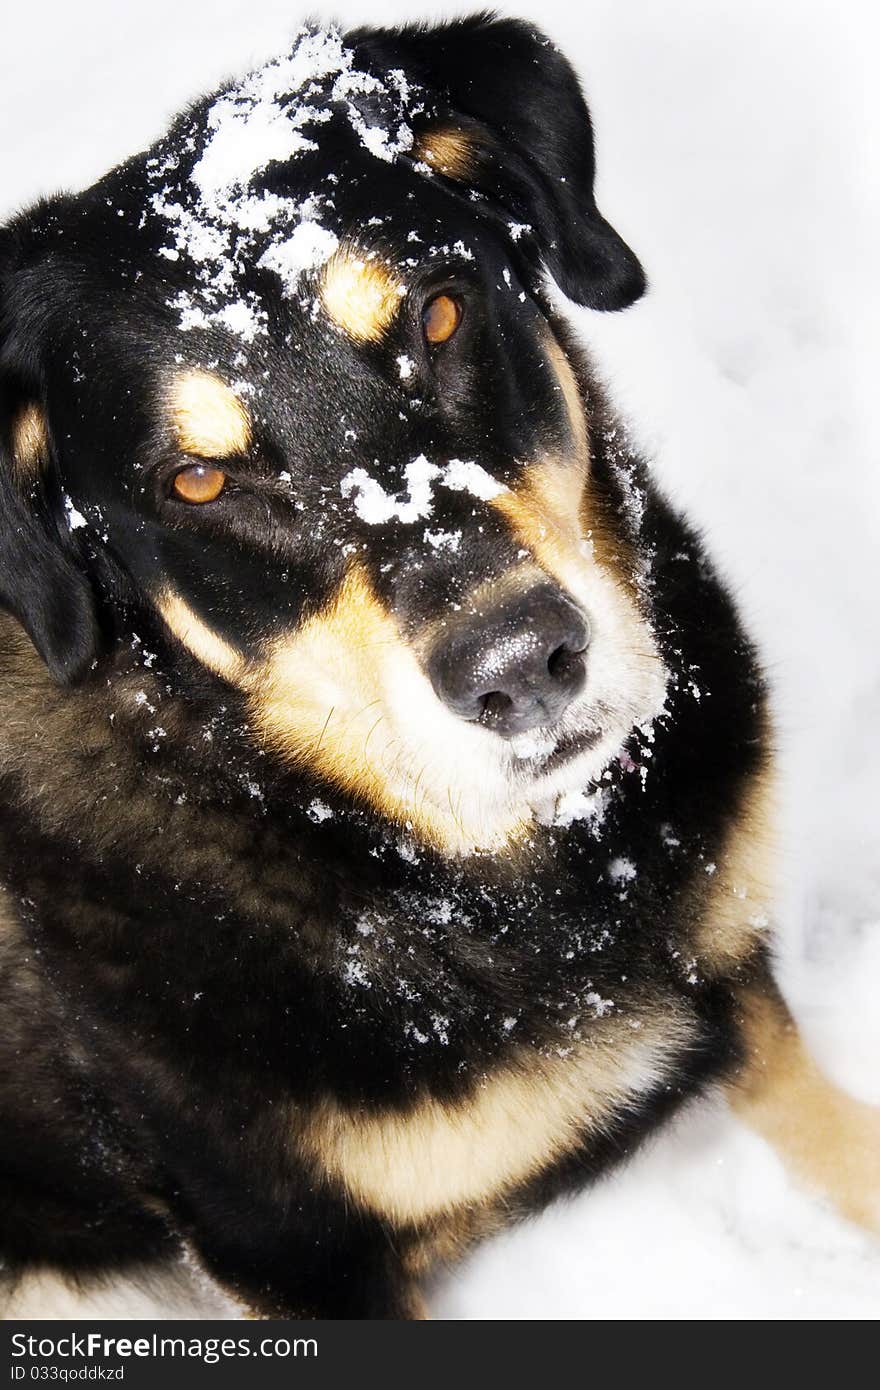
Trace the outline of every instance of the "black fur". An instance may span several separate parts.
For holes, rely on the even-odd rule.
[[[522,23],[478,18],[433,30],[361,31],[348,37],[359,67],[383,74],[399,68],[430,97],[414,124],[451,120],[481,138],[475,197],[448,179],[425,179],[405,153],[378,161],[331,123],[319,152],[265,169],[262,192],[305,193],[321,167],[340,175],[325,222],[343,236],[380,212],[382,253],[403,257],[408,245],[466,243],[475,258],[414,257],[405,308],[383,343],[356,344],[327,327],[261,267],[259,236],[236,263],[230,297],[254,295],[265,308],[267,332],[245,345],[212,317],[228,301],[205,287],[207,327],[183,330],[177,304],[200,287],[198,263],[166,255],[169,225],[154,197],[184,200],[212,98],[192,107],[160,142],[83,193],[54,198],[16,219],[0,239],[0,383],[5,465],[0,471],[0,597],[3,601],[0,871],[8,926],[0,933],[0,1254],[14,1269],[48,1264],[76,1274],[164,1263],[188,1241],[215,1276],[262,1312],[356,1317],[407,1315],[412,1279],[407,1259],[437,1232],[372,1215],[296,1150],[295,1117],[326,1096],[371,1111],[465,1097],[523,1044],[540,1056],[596,1026],[595,998],[637,1022],[649,1002],[683,1012],[692,1029],[668,1081],[621,1108],[600,1139],[588,1135],[491,1209],[457,1216],[474,1233],[578,1186],[629,1151],[673,1108],[736,1060],[735,998],[744,978],[764,971],[763,946],[726,974],[695,970],[686,952],[710,867],[765,756],[762,678],[733,608],[693,534],[660,497],[540,284],[544,266],[571,298],[599,309],[631,304],[645,287],[638,261],[595,209],[590,121],[571,67],[541,35]],[[493,513],[450,491],[432,525],[461,532],[461,545],[423,564],[423,545],[329,504],[342,472],[386,459],[388,491],[400,491],[402,463],[416,456],[475,458],[505,484],[538,448],[564,447],[569,426],[537,346],[548,322],[574,362],[588,409],[596,505],[628,576],[649,565],[644,602],[673,681],[651,741],[634,729],[608,776],[609,808],[600,840],[584,824],[536,829],[524,854],[449,858],[419,843],[402,858],[397,831],[312,773],[290,768],[254,735],[242,693],[200,665],[165,628],[151,599],[159,582],[171,582],[204,621],[245,656],[316,611],[339,584],[351,545],[404,636],[413,636],[516,563],[517,542]],[[162,380],[182,361],[249,384],[256,443],[249,455],[223,462],[233,484],[210,509],[185,509],[167,489],[182,460],[160,428]],[[9,463],[16,409],[33,400],[46,411],[51,458],[24,492]],[[443,356],[426,359],[420,337],[421,305],[440,288],[468,296],[462,328]],[[639,876],[623,888],[607,871],[616,855],[639,863]],[[396,370],[401,353],[415,361],[412,381]],[[504,230],[512,219],[531,228],[513,242]],[[277,479],[292,474],[299,512]],[[315,797],[334,814],[316,824]],[[70,530],[71,505],[89,524]]]
[[[439,110],[467,123],[466,129],[489,137],[487,152],[481,161],[476,186],[498,206],[532,228],[523,249],[544,263],[568,298],[595,309],[616,310],[633,303],[645,290],[645,277],[637,259],[596,208],[593,194],[594,166],[592,129],[588,111],[572,68],[551,42],[520,21],[500,22],[490,16],[430,29],[359,31],[351,36],[356,52],[369,65],[403,69],[439,97]]]

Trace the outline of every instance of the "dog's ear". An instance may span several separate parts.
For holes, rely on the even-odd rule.
[[[68,527],[54,461],[45,386],[40,367],[41,345],[28,339],[15,272],[17,238],[12,230],[0,228],[0,604],[23,625],[55,680],[68,684],[82,676],[96,656],[99,639],[94,593],[79,560],[76,545]],[[28,298],[32,301],[37,291],[32,273],[29,277]]]
[[[358,31],[348,37],[363,65],[403,70],[406,80],[420,84],[436,102],[436,111],[417,132],[416,155],[423,151],[436,172],[463,183],[498,204],[516,228],[518,251],[543,264],[569,299],[595,309],[620,309],[632,303],[645,291],[645,276],[637,257],[597,210],[593,193],[594,169],[593,136],[588,110],[572,67],[546,36],[525,22],[480,15],[431,28],[415,27],[400,30]]]

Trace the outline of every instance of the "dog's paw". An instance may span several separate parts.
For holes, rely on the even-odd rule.
[[[802,1185],[831,1201],[844,1217],[880,1236],[880,1109],[853,1097],[825,1077],[808,1051],[780,996],[771,989],[744,997],[742,1023],[746,1052],[743,1064],[730,1083],[727,1091],[734,1109],[748,1125],[774,1146],[785,1164]]]
[[[832,1092],[820,1117],[823,1122],[822,1131],[818,1134],[814,1165],[820,1185],[844,1216],[880,1237],[880,1109],[857,1100],[829,1085]]]

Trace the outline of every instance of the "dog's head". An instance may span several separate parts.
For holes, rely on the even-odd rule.
[[[0,231],[0,600],[17,616],[58,680],[78,680],[112,642],[113,611],[140,609],[246,703],[253,735],[277,757],[447,850],[500,847],[544,803],[596,775],[662,698],[659,665],[621,537],[603,540],[591,466],[590,407],[547,298],[545,274],[573,301],[599,309],[618,309],[639,297],[645,283],[637,259],[595,209],[590,118],[570,66],[541,34],[520,23],[481,18],[427,30],[301,31],[290,53],[191,108],[159,143],[82,194],[46,202]]]

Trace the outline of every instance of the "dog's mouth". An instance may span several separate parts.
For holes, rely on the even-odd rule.
[[[603,739],[602,729],[591,727],[575,732],[566,732],[562,730],[540,729],[516,736],[510,740],[510,750],[513,756],[515,769],[527,775],[542,776],[560,769],[583,753],[595,748]]]

